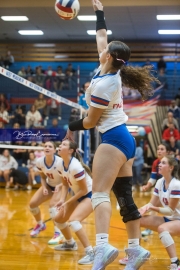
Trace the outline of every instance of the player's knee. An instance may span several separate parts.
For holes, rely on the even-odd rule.
[[[62,223],[64,222],[60,223],[62,222],[58,223],[60,222],[55,222],[55,225],[61,230],[65,229],[68,225],[68,223],[66,222]]]
[[[69,225],[73,232],[77,232],[78,231],[82,228],[82,224],[78,221],[71,221],[70,220]]]
[[[93,210],[99,205],[102,203],[107,202],[111,203],[110,202],[110,198],[108,193],[102,192],[95,192],[92,196],[91,200],[92,204]]]
[[[50,207],[49,209],[49,213],[51,218],[54,219],[56,215],[58,212],[56,207]]]
[[[164,231],[160,233],[159,236],[160,239],[164,247],[166,248],[172,245],[173,243],[174,245],[174,240],[173,239],[168,231]]]
[[[34,216],[38,214],[40,211],[39,207],[30,208],[32,207],[30,205],[29,209],[30,211]]]
[[[120,213],[123,218],[123,222],[125,223],[129,221],[135,220],[141,218],[141,216],[139,212],[138,211],[137,206],[136,206],[132,197],[132,177],[119,177],[117,178],[116,178],[115,182],[112,188],[115,195],[119,204],[120,208]]]

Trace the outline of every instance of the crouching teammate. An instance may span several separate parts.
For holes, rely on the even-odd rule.
[[[44,148],[45,157],[38,158],[36,165],[40,173],[42,186],[38,189],[31,199],[29,206],[30,206],[30,210],[34,217],[37,223],[36,227],[31,231],[30,236],[35,238],[41,231],[46,229],[46,225],[42,221],[41,217],[41,213],[39,207],[44,201],[50,200],[49,207],[49,212],[52,219],[55,217],[57,211],[55,205],[58,201],[60,197],[60,193],[58,192],[61,188],[62,184],[61,183],[61,178],[57,170],[62,159],[55,154],[56,148],[53,142],[46,142]],[[52,239],[47,244],[58,244],[62,242],[64,238],[59,229],[54,225],[54,235]]]
[[[92,187],[91,171],[82,161],[80,156],[77,152],[77,144],[68,140],[64,140],[59,148],[59,154],[63,159],[60,164],[58,168],[59,173],[62,178],[62,188],[60,200],[56,205],[59,211],[54,219],[56,223],[56,225],[61,231],[65,237],[66,241],[61,245],[55,247],[55,250],[67,250],[72,251],[78,249],[77,245],[75,241],[72,237],[70,229],[75,232],[77,236],[81,242],[85,250],[86,255],[82,259],[77,262],[80,264],[92,264],[94,260],[94,254],[93,249],[89,242],[88,238],[80,222],[87,218],[93,210],[91,205]],[[67,195],[69,187],[75,193],[70,199],[66,200]]]
[[[157,216],[149,215],[143,216],[140,220],[140,225],[142,226],[158,232],[159,233],[159,237],[168,254],[170,258],[171,262],[169,269],[172,270],[180,270],[180,263],[177,255],[174,241],[172,236],[180,236],[180,174],[180,166],[177,161],[174,157],[166,156],[161,159],[159,166],[159,172],[163,177],[157,181],[152,198],[148,204],[141,208],[139,210],[142,215],[149,211],[154,211],[161,214],[163,216]],[[163,207],[158,207],[160,205]]]

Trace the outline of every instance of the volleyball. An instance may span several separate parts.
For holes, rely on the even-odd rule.
[[[66,20],[70,20],[76,17],[80,9],[80,5],[78,0],[56,0],[55,5],[55,9],[57,13],[60,17],[61,19]]]

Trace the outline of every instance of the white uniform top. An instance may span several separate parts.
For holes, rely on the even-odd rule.
[[[123,103],[122,84],[120,74],[120,70],[116,73],[99,76],[100,68],[99,68],[96,74],[93,78],[90,85],[86,91],[86,101],[88,105],[101,109],[105,109],[99,120],[97,124],[97,128],[99,132],[103,133],[112,128],[120,125],[125,123],[128,119],[128,117],[123,110]]]
[[[88,189],[88,194],[91,190],[92,192],[92,180],[90,176],[86,172],[83,167],[79,160],[74,157],[72,157],[72,158],[67,169],[64,167],[64,163],[62,159],[60,166],[58,167],[58,171],[61,177],[63,177],[67,182],[69,186],[75,194],[80,190],[79,186],[77,182],[78,181],[82,180],[84,177],[86,180],[87,187]]]
[[[39,172],[41,172],[45,175],[47,176],[46,181],[50,186],[54,187],[62,182],[61,179],[60,174],[59,176],[58,169],[62,160],[63,159],[56,155],[54,155],[54,160],[53,164],[49,167],[47,165],[45,161],[45,157],[42,157],[38,159],[37,160],[36,166]]]
[[[175,178],[172,179],[167,190],[165,190],[165,183],[164,176],[157,181],[157,182],[154,189],[154,195],[159,197],[159,199],[163,207],[167,207],[168,204],[169,206],[169,202],[170,198],[176,198],[180,199],[180,180],[179,180]],[[174,214],[171,216],[165,216],[170,220],[175,220],[179,219],[180,221],[180,200],[176,208],[175,209]]]

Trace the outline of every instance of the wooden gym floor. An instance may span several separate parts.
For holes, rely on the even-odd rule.
[[[81,243],[74,237],[77,241],[79,249],[76,251],[65,252],[59,251],[55,251],[52,246],[47,245],[48,240],[52,238],[53,234],[53,225],[51,220],[46,223],[47,229],[41,233],[37,238],[32,238],[29,236],[30,230],[35,224],[34,220],[28,209],[28,202],[36,190],[28,191],[7,191],[2,188],[0,190],[0,270],[57,270],[64,269],[87,270],[91,269],[91,266],[81,266],[76,263],[83,255],[83,249]],[[109,266],[105,269],[111,270],[120,269],[118,270],[124,269],[124,266],[119,265],[118,259],[124,257],[124,248],[127,244],[127,237],[124,225],[120,218],[119,213],[116,209],[116,202],[112,193],[111,198],[113,210],[111,221],[110,234],[110,243],[116,247],[121,251],[119,257]],[[156,270],[169,269],[170,262],[165,250],[158,237],[157,233],[155,233],[142,241],[142,246],[151,251],[151,257],[141,269],[146,270]],[[92,245],[95,245],[95,235],[94,216],[92,213],[83,223]],[[146,196],[138,192],[134,193],[134,198],[138,206],[142,206],[148,202],[150,198],[150,195]],[[48,201],[41,206],[42,216],[43,220],[49,220]],[[180,253],[180,248],[179,237],[174,237],[176,244],[178,253]]]

